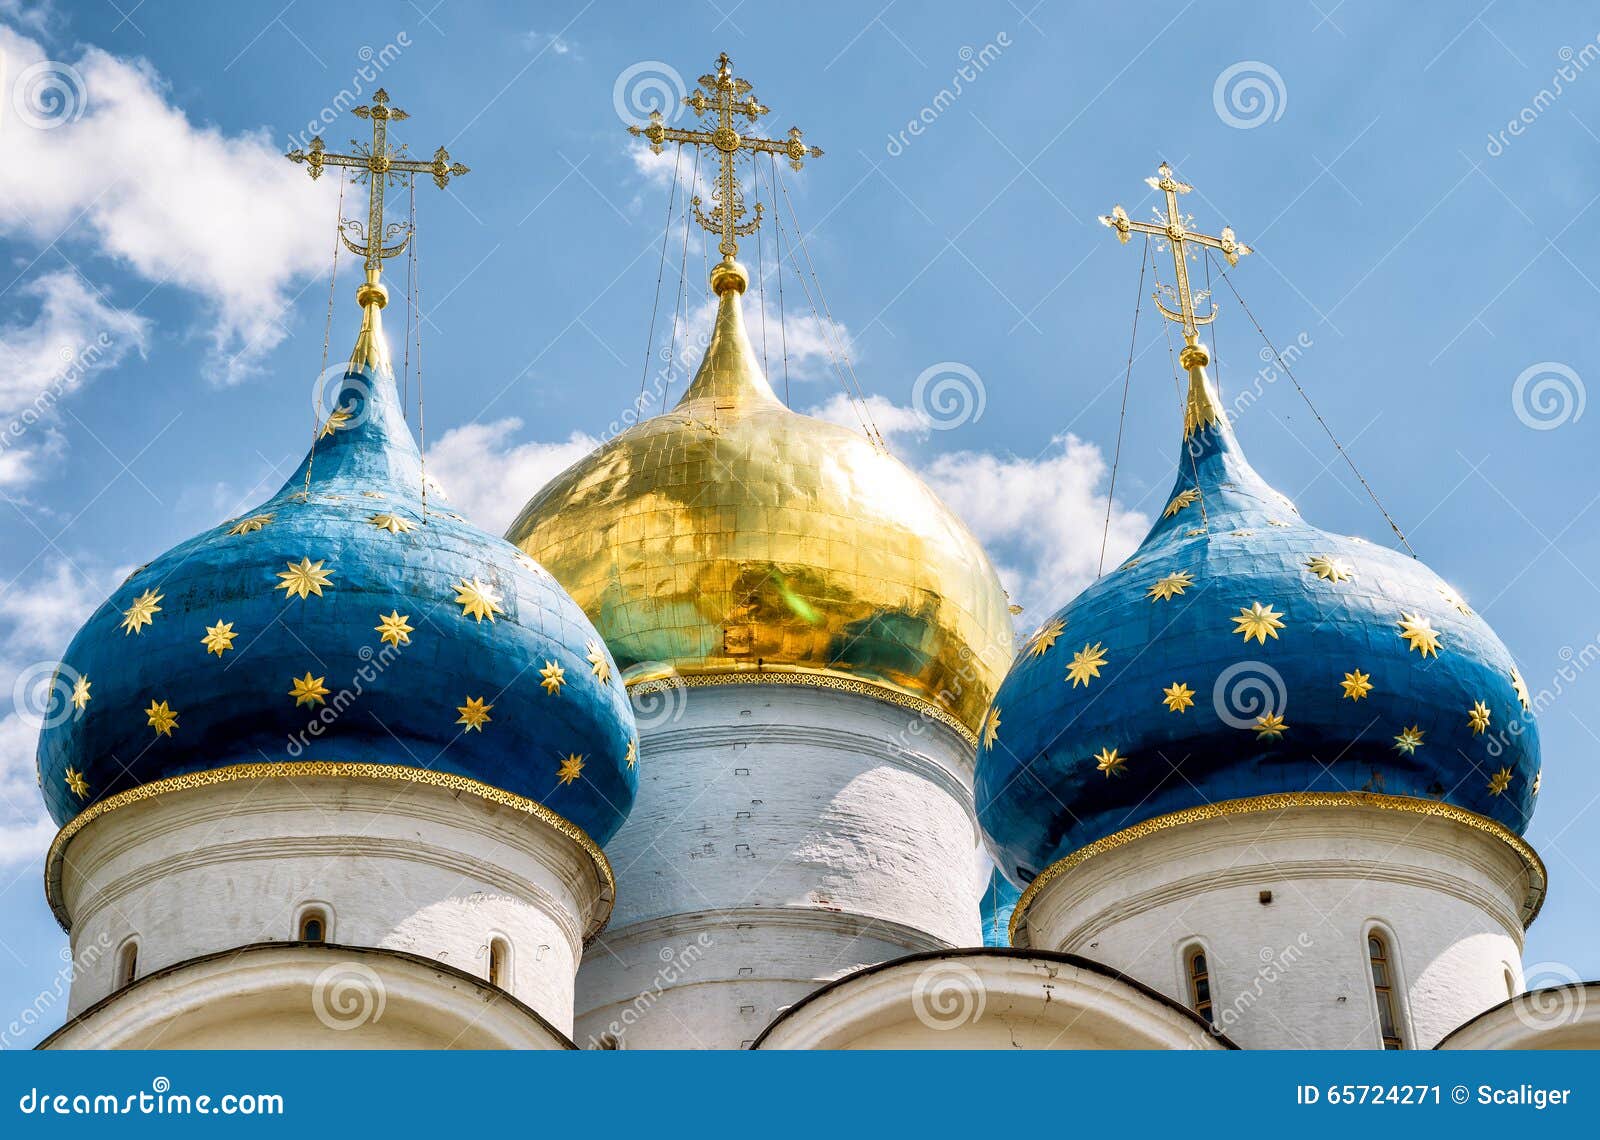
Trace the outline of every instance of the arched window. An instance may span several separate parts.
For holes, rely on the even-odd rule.
[[[1207,959],[1203,948],[1197,945],[1190,948],[1185,954],[1185,967],[1188,983],[1191,1008],[1209,1023],[1214,1023],[1211,984]]]
[[[1378,1012],[1378,1021],[1384,1050],[1400,1050],[1404,1048],[1397,1003],[1394,991],[1394,973],[1392,959],[1387,941],[1380,932],[1374,930],[1368,933],[1368,951]]]
[[[488,948],[488,981],[494,986],[509,991],[510,975],[509,966],[510,948],[508,942],[503,938],[496,936],[490,940]]]
[[[298,941],[323,943],[327,938],[327,924],[325,912],[317,908],[308,908],[300,916],[297,933]]]
[[[1514,998],[1517,992],[1515,980],[1512,971],[1508,966],[1504,970],[1504,978],[1508,994],[1508,998]]]
[[[138,945],[136,939],[129,938],[123,945],[119,952],[117,964],[117,984],[119,988],[130,984],[137,978],[138,958]]]

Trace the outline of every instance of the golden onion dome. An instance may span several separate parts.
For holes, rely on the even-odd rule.
[[[925,711],[973,739],[989,701],[1014,654],[1008,602],[990,562],[974,536],[914,473],[860,432],[791,411],[778,399],[765,378],[745,332],[740,299],[749,280],[742,266],[728,258],[710,274],[719,309],[705,357],[690,387],[671,411],[629,428],[559,475],[527,504],[506,536],[548,569],[583,607],[607,642],[629,684],[767,682],[851,689]]]

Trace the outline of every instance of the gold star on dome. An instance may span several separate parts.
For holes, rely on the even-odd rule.
[[[1118,568],[1119,570],[1124,571],[1131,569],[1137,566],[1140,562],[1140,558],[1133,558],[1128,561]]]
[[[629,769],[635,768],[637,761],[637,739],[630,739],[625,756],[625,761]]]
[[[233,643],[237,635],[233,628],[233,623],[220,620],[215,624],[205,627],[206,633],[202,640],[202,644],[208,654],[214,654],[220,657],[227,651],[233,648]]]
[[[1328,556],[1318,555],[1307,560],[1306,567],[1319,578],[1336,583],[1350,579],[1353,575],[1350,566],[1342,560]]]
[[[1511,783],[1513,776],[1510,768],[1502,767],[1491,776],[1488,785],[1488,791],[1491,796],[1498,796],[1504,793]]]
[[[1147,597],[1153,601],[1163,601],[1182,594],[1194,581],[1191,573],[1187,571],[1177,571],[1158,580],[1147,589]]]
[[[1542,781],[1542,768],[1537,771],[1531,786],[1531,791],[1534,796],[1538,796],[1540,792]]]
[[[557,663],[547,660],[540,672],[542,686],[548,694],[559,696],[562,688],[566,684],[564,669]]]
[[[569,784],[580,778],[584,767],[585,756],[574,753],[570,753],[562,758],[558,774],[560,784],[565,785]]]
[[[1345,674],[1340,684],[1343,690],[1343,697],[1355,701],[1363,700],[1373,689],[1370,676],[1357,668]]]
[[[1525,681],[1517,668],[1513,666],[1510,671],[1510,678],[1515,692],[1522,707],[1525,712],[1531,712],[1531,697]]]
[[[1250,607],[1241,609],[1239,615],[1233,618],[1236,627],[1232,632],[1242,634],[1246,644],[1253,638],[1263,644],[1268,636],[1277,639],[1279,630],[1284,628],[1283,615],[1270,606],[1255,601]]]
[[[245,535],[259,531],[273,520],[274,516],[270,513],[252,515],[238,521],[226,532],[230,536],[236,536]]]
[[[465,725],[463,732],[477,731],[481,733],[482,725],[490,721],[489,712],[494,706],[485,702],[485,698],[467,697],[465,706],[458,706],[457,710],[461,715],[456,723]]]
[[[153,624],[153,615],[162,609],[158,604],[165,596],[152,589],[148,589],[135,599],[129,608],[124,611],[124,617],[121,623],[126,635],[139,633],[144,626]]]
[[[986,751],[993,748],[998,736],[998,732],[1001,722],[1001,710],[995,706],[991,706],[985,713],[982,723],[982,744]]]
[[[385,530],[393,534],[401,534],[408,533],[414,529],[414,524],[409,520],[391,513],[377,513],[370,516],[367,520],[369,524],[380,530]]]
[[[388,615],[380,615],[380,624],[373,628],[380,633],[380,642],[389,644],[396,647],[410,643],[410,635],[415,629],[408,623],[409,615],[400,615],[396,609]]]
[[[342,408],[335,408],[321,427],[318,438],[325,438],[331,435],[336,431],[343,429],[352,418],[352,412]]]
[[[463,617],[472,617],[480,623],[486,617],[494,623],[496,614],[504,613],[497,594],[492,587],[474,577],[470,579],[464,578],[454,587],[457,595],[454,601],[461,606]]]
[[[300,564],[286,563],[286,570],[276,574],[282,581],[274,588],[286,591],[286,597],[296,597],[304,599],[311,595],[322,596],[323,587],[331,587],[332,572],[323,569],[324,559],[312,563],[307,557],[303,557]]]
[[[593,673],[600,681],[604,682],[608,680],[612,671],[603,649],[598,642],[591,641],[586,644],[587,659]]]
[[[1067,672],[1066,679],[1072,682],[1074,687],[1081,685],[1087,686],[1090,680],[1098,677],[1101,669],[1107,662],[1107,656],[1102,644],[1097,643],[1092,646],[1086,643],[1083,649],[1074,655]]]
[[[72,793],[81,799],[86,797],[88,793],[88,785],[82,773],[69,766],[65,769],[64,778],[65,784]]]
[[[91,699],[90,689],[92,684],[85,675],[79,675],[75,680],[70,698],[72,705],[82,713]]]
[[[1036,630],[1027,643],[1026,651],[1030,657],[1040,657],[1051,648],[1064,630],[1064,623],[1058,619],[1052,619]]]
[[[1416,724],[1403,729],[1401,733],[1394,738],[1396,750],[1407,755],[1414,755],[1417,748],[1423,744],[1424,733]]]
[[[1452,606],[1464,615],[1471,616],[1474,612],[1461,596],[1448,586],[1441,586],[1438,591],[1445,603]]]
[[[1182,713],[1193,704],[1194,691],[1186,683],[1176,682],[1163,690],[1165,704],[1170,712]]]
[[[170,707],[166,700],[158,701],[152,700],[150,706],[144,710],[147,716],[147,724],[154,729],[158,736],[171,736],[173,731],[178,725],[178,713]]]
[[[1114,748],[1104,748],[1093,757],[1097,763],[1097,770],[1109,777],[1123,775],[1126,770],[1126,758],[1120,755],[1119,751]]]
[[[1191,529],[1186,532],[1186,537],[1190,538],[1204,536],[1207,532],[1206,527],[1197,527]]]
[[[1425,617],[1410,613],[1404,613],[1398,623],[1400,634],[1407,642],[1410,649],[1420,652],[1423,657],[1437,656],[1441,642],[1438,634]]]
[[[1291,524],[1285,521],[1277,519],[1268,519],[1268,525],[1275,527],[1289,527]]]
[[[1288,731],[1289,727],[1284,716],[1278,713],[1269,713],[1259,717],[1254,725],[1258,740],[1278,740]]]
[[[1229,533],[1233,536],[1238,537],[1250,537],[1254,534],[1251,530],[1245,529],[1237,529]]]
[[[332,690],[324,685],[325,676],[315,677],[308,670],[303,678],[292,678],[292,687],[288,694],[295,698],[296,707],[306,705],[325,704],[325,695]]]
[[[1196,488],[1188,488],[1176,495],[1167,505],[1162,516],[1169,518],[1175,516],[1181,511],[1191,505],[1199,499],[1200,493]]]
[[[1489,726],[1491,717],[1490,709],[1484,701],[1476,701],[1468,712],[1468,723],[1474,735],[1482,734]]]

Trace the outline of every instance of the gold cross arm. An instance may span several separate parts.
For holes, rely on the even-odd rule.
[[[730,259],[737,253],[737,237],[753,233],[759,226],[764,206],[759,202],[754,205],[754,217],[746,220],[747,211],[733,166],[740,151],[785,155],[794,171],[802,169],[804,158],[822,156],[822,149],[806,143],[798,126],[790,129],[785,139],[773,139],[740,134],[735,125],[739,116],[751,125],[770,110],[752,95],[752,84],[732,74],[730,58],[724,53],[719,57],[716,73],[701,76],[698,88],[683,100],[699,117],[714,112],[716,124],[713,130],[690,130],[667,126],[660,111],[651,112],[647,125],[628,125],[629,134],[649,141],[652,152],[660,154],[667,141],[712,147],[720,164],[713,191],[715,204],[708,214],[702,210],[699,196],[691,199],[696,219],[706,230],[720,234],[719,250]]]
[[[1192,187],[1175,179],[1169,166],[1162,162],[1157,175],[1146,179],[1150,187],[1163,192],[1166,209],[1155,209],[1156,222],[1133,221],[1121,205],[1115,206],[1111,214],[1099,217],[1101,223],[1114,230],[1120,242],[1125,244],[1134,232],[1166,240],[1174,260],[1175,283],[1169,294],[1177,298],[1178,311],[1174,312],[1161,303],[1159,291],[1156,296],[1156,305],[1167,318],[1182,325],[1187,343],[1194,344],[1198,338],[1198,326],[1213,322],[1217,313],[1213,304],[1206,313],[1196,313],[1195,302],[1208,300],[1208,293],[1194,294],[1190,287],[1187,262],[1190,254],[1186,247],[1189,243],[1220,251],[1230,266],[1237,265],[1239,258],[1252,252],[1251,248],[1238,240],[1231,227],[1224,227],[1216,237],[1189,231],[1186,224],[1192,220],[1180,210],[1177,195],[1190,192]]]
[[[375,283],[383,260],[401,254],[410,240],[410,230],[400,222],[384,226],[384,191],[404,174],[429,173],[438,187],[446,188],[451,177],[467,174],[471,168],[452,160],[446,148],[439,147],[429,162],[405,158],[404,147],[392,150],[387,139],[388,123],[409,118],[406,112],[390,105],[387,93],[381,88],[373,94],[373,103],[355,108],[352,113],[372,122],[372,140],[369,146],[352,139],[355,154],[340,154],[327,151],[321,137],[313,139],[306,149],[294,148],[285,155],[290,161],[306,165],[311,179],[319,179],[325,167],[339,167],[357,170],[356,182],[366,180],[369,185],[368,217],[365,226],[354,220],[341,222],[340,239],[349,250],[364,259],[369,279]],[[385,246],[385,240],[403,234],[397,242]],[[361,240],[354,240],[347,234],[354,233]]]

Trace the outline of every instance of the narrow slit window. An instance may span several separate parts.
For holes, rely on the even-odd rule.
[[[504,939],[497,937],[490,940],[488,951],[488,981],[496,987],[509,990],[509,972],[508,967],[509,947]]]
[[[1202,948],[1194,947],[1188,953],[1186,959],[1191,1008],[1209,1023],[1214,1023],[1210,973],[1206,956]]]
[[[1377,1005],[1381,1039],[1384,1050],[1400,1050],[1405,1047],[1401,1034],[1394,990],[1394,978],[1392,961],[1387,942],[1382,935],[1374,932],[1368,936],[1368,950]]]
[[[306,911],[301,917],[298,932],[298,940],[305,942],[325,942],[327,935],[327,925],[324,913],[319,910],[314,909]]]
[[[117,970],[117,984],[119,988],[130,984],[137,978],[138,960],[138,945],[136,940],[130,940],[124,944],[119,954]]]

